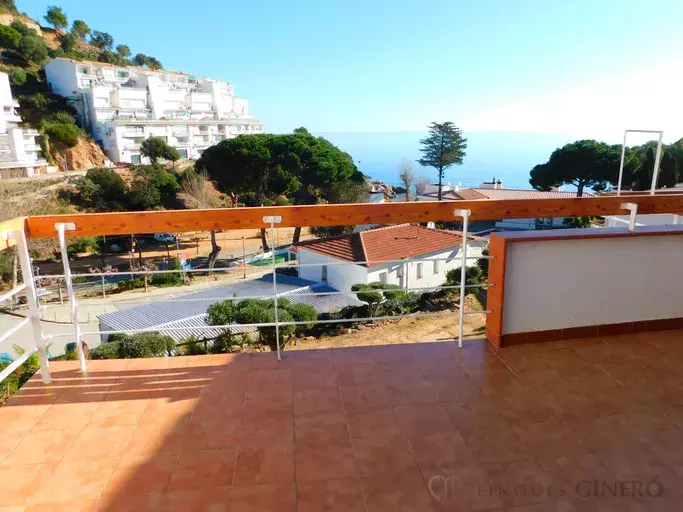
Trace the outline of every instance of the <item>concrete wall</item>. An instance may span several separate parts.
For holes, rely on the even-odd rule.
[[[503,334],[560,329],[566,328],[683,317],[683,274],[678,267],[683,258],[683,235],[668,235],[562,240],[549,240],[538,242],[509,243],[506,260],[503,317]]]

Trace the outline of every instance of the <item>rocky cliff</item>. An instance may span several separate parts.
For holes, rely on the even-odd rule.
[[[74,170],[87,170],[96,167],[103,167],[111,165],[102,150],[97,144],[90,140],[79,139],[79,143],[72,148],[60,148],[55,145],[49,149],[57,165],[61,171]]]

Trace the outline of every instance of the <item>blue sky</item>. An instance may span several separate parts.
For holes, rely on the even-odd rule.
[[[19,9],[34,17],[42,17],[49,3],[63,6],[70,20],[83,18],[93,29],[110,32],[118,43],[128,44],[134,53],[141,52],[160,58],[165,67],[229,81],[236,86],[237,94],[248,98],[254,116],[263,121],[268,132],[287,132],[302,124],[315,133],[409,131],[422,130],[432,120],[452,120],[466,131],[525,131],[560,132],[619,140],[625,127],[667,129],[667,139],[683,137],[682,75],[681,64],[683,2],[653,0],[487,1],[433,0],[260,0],[256,1],[206,0],[194,4],[185,0],[116,0],[116,8],[103,9],[101,3],[85,0],[16,0]]]

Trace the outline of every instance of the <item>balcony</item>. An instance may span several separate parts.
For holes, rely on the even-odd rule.
[[[303,350],[299,345],[271,352],[117,360],[88,360],[85,375],[80,361],[55,361],[32,378],[0,411],[0,478],[6,492],[0,496],[0,506],[14,509],[175,510],[213,509],[324,510],[332,502],[346,510],[417,510],[677,510],[681,499],[682,403],[676,391],[683,385],[683,327],[677,290],[683,290],[680,272],[662,272],[662,261],[678,262],[683,228],[675,225],[624,229],[585,229],[493,234],[490,240],[488,296],[485,339],[463,336],[464,302],[452,312],[409,314],[407,320],[452,315],[452,334],[434,339],[387,340],[387,345]],[[1,226],[7,248],[16,244],[26,282],[2,295],[2,300],[25,292],[30,310],[21,327],[0,335],[5,339],[26,327],[29,339],[35,335],[28,325],[41,316],[26,239],[58,238],[65,252],[68,236],[129,235],[131,231],[162,232],[268,228],[274,240],[277,229],[296,226],[379,224],[456,220],[466,227],[479,220],[618,215],[626,212],[622,197],[572,199],[470,201],[249,208],[40,216],[8,221]],[[627,197],[642,215],[683,211],[683,195]],[[45,364],[45,337],[54,345],[94,334],[64,329],[56,334],[35,337],[36,350]],[[466,263],[470,247],[465,235],[456,257]],[[84,328],[78,314],[83,305],[74,301],[74,329]],[[593,325],[579,325],[594,311],[599,311]],[[66,257],[62,262],[67,280],[74,278]],[[387,242],[391,246],[406,245],[406,238]],[[614,291],[608,301],[602,290]],[[372,329],[380,339],[384,330]]]

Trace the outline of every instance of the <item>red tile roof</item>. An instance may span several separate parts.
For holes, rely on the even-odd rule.
[[[457,191],[448,191],[443,194],[443,199],[450,200],[468,200],[491,199],[525,199],[523,200],[536,199],[573,198],[577,197],[575,192],[549,191],[544,191],[520,189],[495,189],[473,188],[464,188]],[[584,192],[583,196],[591,196],[592,194]],[[428,195],[436,197],[436,194],[428,194]]]
[[[462,243],[462,232],[441,230],[428,228],[418,225],[402,224],[316,240],[301,241],[297,246],[303,248],[341,260],[350,262],[367,261],[366,266],[381,266],[381,262],[399,260],[420,256],[457,247]],[[470,240],[480,240],[480,237],[470,236]]]

